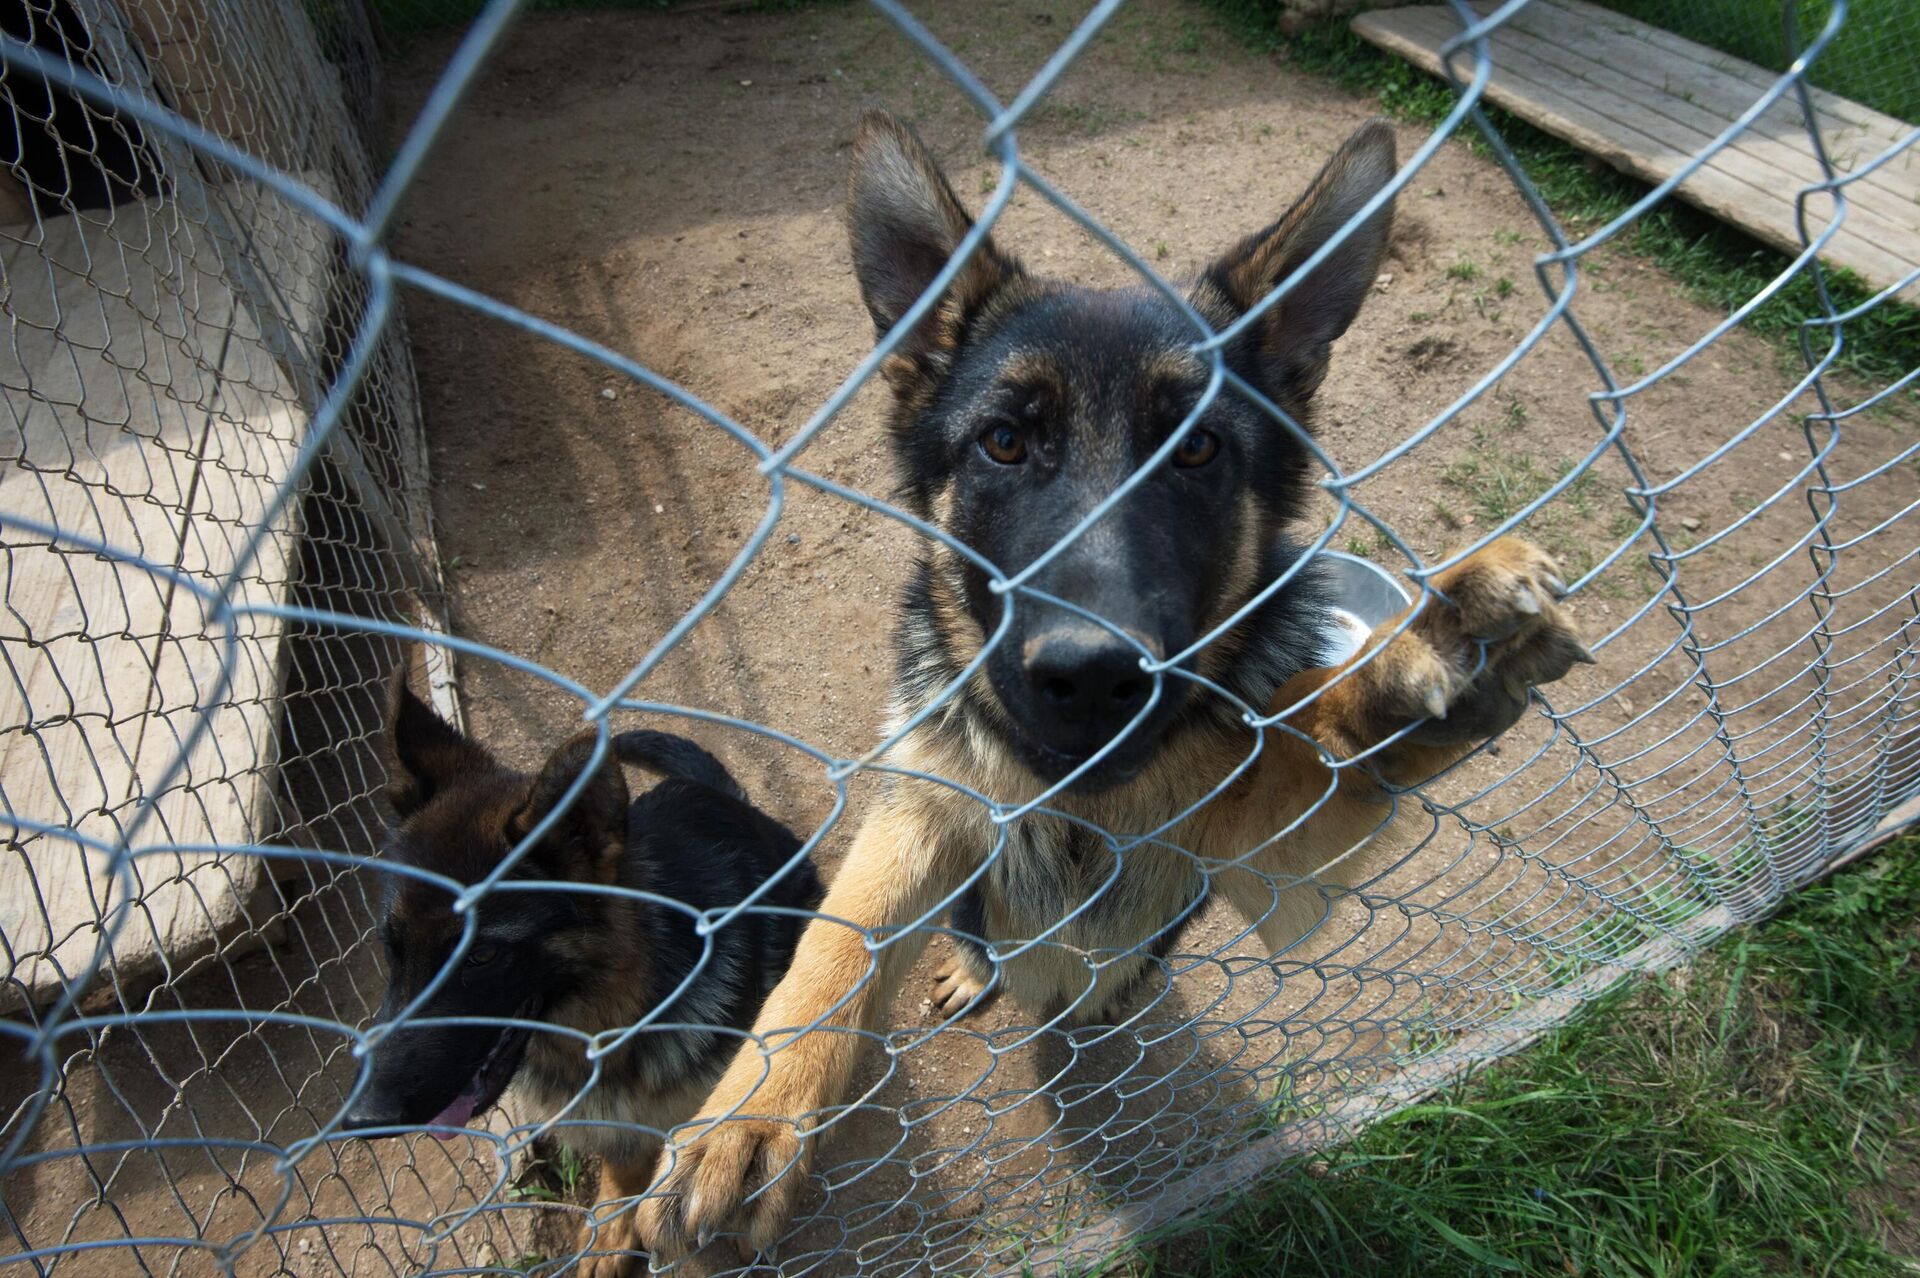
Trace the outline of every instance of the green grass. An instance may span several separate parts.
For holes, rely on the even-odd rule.
[[[1350,1145],[1327,1153],[1318,1174],[1283,1176],[1222,1214],[1158,1240],[1120,1265],[1130,1275],[1593,1275],[1827,1275],[1850,1278],[1920,1272],[1886,1247],[1883,1224],[1914,1234],[1915,1221],[1882,1185],[1887,1168],[1920,1165],[1920,838],[1909,837],[1858,867],[1801,893],[1785,914],[1735,935],[1695,964],[1604,998],[1575,1024],[1444,1094],[1375,1125]]]
[[[1374,95],[1388,113],[1421,124],[1437,124],[1455,103],[1452,87],[1362,41],[1343,25],[1310,29],[1290,37],[1279,32],[1268,0],[1203,0],[1245,44],[1287,57],[1294,67],[1326,75],[1348,90]],[[1671,200],[1647,214],[1613,242],[1665,268],[1692,298],[1725,313],[1744,303],[1776,276],[1789,259],[1709,216]],[[1648,189],[1643,183],[1597,166],[1583,152],[1490,105],[1485,110],[1564,227],[1576,235],[1591,232],[1630,207]],[[1848,324],[1837,366],[1876,384],[1891,381],[1920,364],[1920,309],[1889,301]],[[1803,272],[1745,321],[1747,329],[1776,341],[1792,363],[1799,364],[1799,323],[1824,311],[1811,273]],[[1827,283],[1836,309],[1845,310],[1868,300],[1874,292],[1849,272],[1827,270]],[[1458,135],[1478,154],[1491,157],[1491,149],[1470,125]],[[1905,397],[1920,401],[1920,390]]]
[[[506,1188],[503,1197],[509,1201],[565,1202],[573,1201],[585,1178],[585,1165],[580,1155],[569,1147],[556,1141],[535,1148],[545,1153],[529,1163],[514,1183]]]
[[[1520,512],[1569,474],[1575,463],[1564,459],[1551,464],[1525,450],[1513,437],[1523,432],[1529,416],[1519,400],[1509,400],[1502,410],[1497,428],[1474,426],[1468,446],[1441,470],[1440,481],[1465,504],[1481,529],[1492,528]],[[1529,516],[1518,528],[1555,556],[1572,580],[1586,575],[1598,560],[1594,519],[1601,486],[1592,469],[1582,472],[1552,501]],[[1465,526],[1466,521],[1443,498],[1433,501],[1432,515],[1450,530]]]
[[[1808,79],[1815,85],[1907,121],[1920,121],[1920,77],[1913,70],[1920,62],[1920,7],[1907,0],[1851,0],[1842,28],[1811,66]],[[1779,0],[1600,0],[1607,7],[1777,72],[1785,70],[1789,61]],[[1831,7],[1828,0],[1805,0],[1797,6],[1796,26],[1800,44],[1810,43],[1827,22]]]
[[[1441,480],[1468,498],[1478,518],[1489,526],[1505,521],[1540,496],[1555,482],[1555,478],[1531,455],[1506,446],[1504,442],[1491,439],[1484,430],[1476,429],[1472,447],[1443,470]],[[1586,481],[1592,472],[1585,473],[1578,482]]]
[[[1359,557],[1378,560],[1390,554],[1393,549],[1391,541],[1377,529],[1360,522],[1356,522],[1356,531],[1347,537],[1344,544],[1346,552]]]

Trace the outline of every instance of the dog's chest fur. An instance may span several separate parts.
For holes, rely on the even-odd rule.
[[[561,1116],[555,1136],[578,1150],[627,1163],[649,1156],[660,1135],[693,1116],[738,1046],[738,1038],[719,1027],[746,1026],[791,959],[793,920],[751,912],[701,938],[688,915],[631,898],[608,903],[604,919],[579,937],[575,966],[592,973],[548,1006],[543,1018],[577,1033],[535,1035],[512,1086],[522,1114],[529,1121]],[[698,857],[690,847],[632,858],[626,886],[683,902],[691,909],[712,910],[744,899],[763,879],[765,870],[744,856],[720,856],[716,846]],[[809,870],[787,876],[767,900],[772,905],[809,907],[817,903],[817,885]],[[584,1035],[603,1035],[605,1046],[633,1026],[640,1026],[595,1062],[588,1059]]]
[[[643,1161],[659,1148],[660,1137],[694,1115],[725,1067],[725,1054],[715,1053],[666,1086],[633,1085],[629,1069],[617,1063],[595,1083],[578,1048],[570,1041],[571,1060],[538,1059],[532,1050],[508,1092],[522,1122],[555,1120],[554,1136],[578,1152],[630,1164]],[[616,1062],[627,1053],[615,1053],[611,1060]],[[614,1075],[628,1076],[617,1082]]]
[[[678,1025],[727,1025],[732,1019],[727,995],[741,975],[737,957],[722,943],[705,974],[651,1026],[637,1030],[628,1041],[598,1060],[598,1078],[583,1041],[570,1035],[544,1034],[534,1038],[511,1088],[521,1113],[530,1119],[560,1115],[563,1124],[554,1135],[578,1151],[632,1162],[655,1136],[688,1119],[724,1069],[732,1040],[723,1043],[713,1030]],[[635,1024],[654,1009],[651,986],[610,988],[570,999],[550,1012],[547,1019],[590,1034]]]
[[[976,889],[955,908],[955,924],[961,931],[997,942],[1003,956],[1029,939],[1038,943],[1001,962],[1001,983],[1025,1006],[1048,1017],[1067,1010],[1074,1021],[1097,1020],[1113,999],[1145,974],[1156,956],[1164,955],[1204,884],[1190,856],[1163,846],[1144,843],[1121,852],[1095,832],[1057,817],[1033,817],[1016,824]]]

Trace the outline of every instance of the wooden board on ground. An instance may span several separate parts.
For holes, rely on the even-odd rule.
[[[1534,0],[1487,38],[1492,70],[1486,96],[1501,107],[1644,180],[1658,184],[1676,175],[1760,99],[1779,76],[1582,0]],[[1821,253],[1823,262],[1855,271],[1876,290],[1904,284],[1901,299],[1920,303],[1920,282],[1909,282],[1920,269],[1920,145],[1902,145],[1914,132],[1910,126],[1835,95],[1816,90],[1811,94],[1822,139],[1833,167],[1842,175],[1859,172],[1892,150],[1890,160],[1846,184],[1844,217]],[[1823,177],[1796,94],[1787,93],[1676,188],[1682,197],[1791,256],[1802,252],[1796,200]],[[1361,37],[1436,74],[1444,74],[1440,49],[1462,29],[1452,10],[1442,5],[1362,13],[1351,25]],[[1835,198],[1822,191],[1804,203],[1808,235],[1815,238],[1841,211]],[[1472,50],[1453,54],[1454,69],[1464,81],[1472,76]],[[1492,0],[1474,0],[1483,15],[1496,9]]]
[[[0,652],[11,676],[0,683],[0,808],[22,826],[0,833],[0,930],[9,970],[0,973],[0,1013],[48,1001],[93,959],[108,922],[120,923],[109,959],[120,979],[184,965],[237,929],[261,875],[258,859],[225,847],[259,842],[271,796],[284,623],[261,615],[213,616],[195,587],[214,589],[251,553],[228,599],[237,604],[285,603],[292,581],[295,506],[271,507],[308,425],[301,397],[266,351],[253,315],[239,303],[207,229],[181,223],[178,206],[147,200],[101,213],[52,218],[0,238],[10,341],[0,352],[0,417],[16,428],[0,462],[0,554],[5,560]],[[304,335],[318,322],[330,257],[324,232],[269,199],[246,204],[284,225],[246,237],[265,258],[253,265],[299,301],[286,320]],[[115,877],[102,850],[120,841],[145,809],[130,844],[140,853]],[[97,554],[64,538],[100,543],[115,553]],[[209,728],[186,747],[201,716]]]

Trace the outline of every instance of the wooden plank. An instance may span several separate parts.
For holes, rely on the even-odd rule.
[[[233,263],[235,280],[251,311],[266,324],[265,346],[282,364],[283,373],[297,382],[312,376],[300,342],[315,345],[327,339],[320,331],[326,296],[334,286],[326,265],[331,259],[331,243],[325,232],[263,192],[258,196],[268,207],[283,208],[277,216],[254,207],[243,258]],[[447,591],[425,499],[395,507],[352,433],[342,428],[328,438],[327,459],[378,532],[417,598],[416,626],[432,635],[450,633],[445,608]],[[423,653],[429,702],[443,719],[464,731],[464,714],[458,692],[457,666],[451,650],[429,643]],[[430,491],[424,435],[400,426],[396,432],[402,485],[407,493],[424,494]],[[416,420],[409,379],[400,377],[392,387],[396,423]],[[256,271],[249,263],[254,259],[275,260],[284,254],[301,258],[307,265],[291,271]],[[307,173],[303,180],[326,199],[338,201],[334,185],[319,173]],[[287,226],[294,228],[288,245],[280,242]]]
[[[202,846],[257,843],[270,836],[285,625],[279,618],[249,612],[215,619],[192,591],[176,591],[157,658],[134,771],[142,784],[152,788],[164,776],[203,717],[209,722],[165,791],[146,791],[156,810],[139,843]],[[182,539],[180,571],[210,585],[230,575],[257,529],[268,528],[249,566],[237,576],[226,598],[240,606],[285,603],[294,567],[296,504],[288,504],[268,526],[267,508],[289,468],[309,420],[288,386],[256,386],[259,358],[247,360],[247,342],[233,344],[199,453],[201,465]],[[171,908],[148,910],[146,942],[175,964],[246,922],[244,910],[261,875],[258,860],[242,852],[205,851],[144,854],[136,864],[146,893],[171,893]]]
[[[236,144],[278,168],[299,168],[307,159],[288,144],[302,132],[281,115],[287,104],[288,84],[261,64],[267,47],[248,41],[267,17],[244,0],[118,0],[132,34],[142,48],[155,83],[181,116]],[[307,74],[326,74],[324,61],[308,64]]]
[[[10,170],[0,169],[0,228],[22,228],[31,226],[35,219],[34,205],[30,191],[26,183]]]
[[[1576,14],[1584,28],[1545,24],[1535,32],[1504,27],[1488,39],[1494,65],[1487,96],[1521,117],[1592,152],[1618,168],[1655,184],[1674,176],[1711,138],[1704,105],[1664,102],[1646,79],[1627,76],[1578,43],[1583,31],[1596,43],[1617,39],[1624,19],[1608,13],[1605,26]],[[1792,146],[1792,134],[1780,130],[1750,140],[1750,146],[1723,149],[1678,187],[1679,195],[1791,255],[1801,251],[1792,197],[1819,172],[1804,138],[1798,161],[1786,161],[1781,150]],[[1904,219],[1900,194],[1906,173],[1890,173],[1857,199],[1850,191],[1846,219],[1823,253],[1824,260],[1853,269],[1876,288],[1890,287],[1920,266],[1920,195]],[[1450,10],[1423,7],[1364,13],[1352,23],[1357,34],[1435,74],[1443,74],[1438,49],[1460,29]],[[1832,211],[1831,199],[1809,202],[1815,230]],[[1554,0],[1553,6],[1538,2],[1542,24],[1569,21],[1544,12],[1579,0]],[[1909,299],[1920,298],[1920,282],[1902,292]],[[1673,54],[1670,42],[1645,57]],[[1615,61],[1627,61],[1626,50],[1614,49]],[[1885,128],[1868,120],[1861,127]]]
[[[1673,53],[1748,86],[1747,101],[1754,100],[1778,79],[1778,74],[1649,24],[1641,23],[1586,0],[1551,0],[1556,7],[1563,8],[1593,26],[1630,34],[1656,49]],[[1810,95],[1823,125],[1833,122],[1856,130],[1878,142],[1877,151],[1899,142],[1913,130],[1907,123],[1815,86],[1809,86]]]
[[[80,217],[51,218],[1,253],[12,340],[0,354],[0,398],[19,431],[10,466],[0,474],[0,517],[27,520],[122,549],[169,569],[179,556],[180,509],[192,484],[192,465],[184,461],[205,424],[195,404],[210,396],[213,380],[165,340],[172,281]],[[134,773],[140,724],[171,593],[165,580],[141,567],[10,530],[7,535],[6,623],[0,639],[12,677],[0,690],[0,787],[7,812],[66,827],[84,838],[110,843],[118,836]],[[0,926],[15,963],[0,1008],[47,996],[92,958],[112,893],[103,858],[58,835],[10,837],[0,871]]]
[[[1732,115],[1709,129],[1693,127],[1645,106],[1606,64],[1558,51],[1549,41],[1517,33],[1495,52],[1497,70],[1508,89],[1523,92],[1535,101],[1560,99],[1572,118],[1585,118],[1596,131],[1604,130],[1640,164],[1652,155],[1662,163],[1646,167],[1652,181],[1664,180],[1713,143]],[[1722,149],[1690,184],[1736,208],[1773,207],[1779,219],[1777,246],[1793,254],[1799,252],[1791,194],[1824,179],[1803,137],[1797,165],[1789,169],[1733,147]],[[1888,274],[1888,283],[1920,264],[1920,242],[1912,260],[1884,246],[1898,245],[1913,234],[1899,221],[1901,200],[1891,198],[1892,219],[1863,204],[1850,193],[1842,234],[1848,241],[1844,251]],[[1410,14],[1403,29],[1436,50],[1460,28],[1447,11],[1430,9],[1400,11]],[[1816,234],[1838,211],[1830,195],[1809,200],[1809,230]],[[1910,205],[1915,220],[1920,220],[1920,203]],[[1744,190],[1721,181],[1724,177],[1745,185]],[[1875,193],[1876,204],[1889,197]]]
[[[1777,75],[1578,0],[1544,0],[1520,11],[1508,24],[1514,31],[1537,36],[1553,44],[1569,46],[1610,66],[1622,76],[1651,88],[1660,96],[1702,106],[1729,122],[1773,89]],[[1867,158],[1898,146],[1912,130],[1908,126],[1814,89],[1815,116],[1838,167],[1847,172],[1858,166],[1858,151],[1868,150]],[[1801,142],[1806,132],[1797,92],[1788,92],[1763,114],[1754,126],[1762,133]],[[1905,155],[1894,166],[1909,173],[1919,166]],[[1483,0],[1475,0],[1475,9],[1490,8]]]
[[[1637,103],[1711,139],[1759,100],[1764,90],[1705,61],[1712,52],[1696,46],[1699,61],[1590,16],[1563,0],[1559,3],[1536,3],[1516,14],[1509,25],[1517,33],[1533,37],[1528,50],[1544,61],[1605,89],[1608,81],[1629,81]],[[1804,185],[1824,180],[1811,146],[1797,95],[1790,93],[1770,107],[1731,145],[1795,176]],[[1847,186],[1848,200],[1878,209],[1899,224],[1920,214],[1920,148],[1908,147],[1883,167]],[[1884,138],[1876,131],[1815,111],[1830,162],[1843,173],[1851,172],[1899,144],[1906,134]],[[1486,0],[1480,0],[1479,8],[1492,9]]]

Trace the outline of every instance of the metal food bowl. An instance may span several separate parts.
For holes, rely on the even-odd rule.
[[[1332,595],[1333,624],[1328,637],[1329,665],[1341,664],[1361,651],[1374,629],[1408,607],[1413,599],[1394,574],[1366,559],[1342,552],[1323,550],[1313,556]]]

